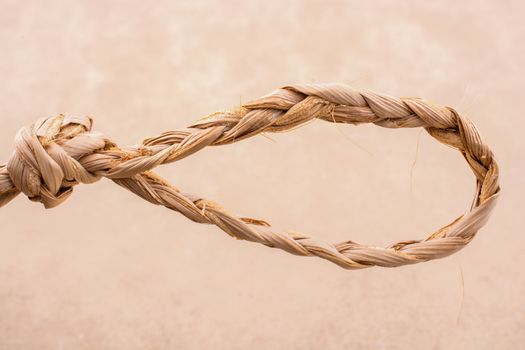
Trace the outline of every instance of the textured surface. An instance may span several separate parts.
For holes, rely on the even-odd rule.
[[[142,202],[105,181],[78,188],[74,199],[50,211],[20,198],[1,210],[0,253],[0,336],[2,348],[188,348],[217,347],[304,348],[352,346],[356,348],[490,348],[515,346],[523,342],[525,282],[520,270],[524,258],[520,251],[522,181],[520,159],[524,147],[518,132],[524,125],[519,109],[524,53],[519,45],[524,34],[517,4],[459,5],[378,4],[305,2],[274,6],[269,2],[223,5],[207,3],[154,6],[65,4],[47,6],[3,3],[1,30],[2,119],[0,159],[9,159],[16,130],[40,117],[61,113],[96,116],[97,128],[124,144],[183,125],[212,110],[222,109],[240,96],[243,102],[265,94],[269,88],[295,82],[339,81],[397,96],[422,96],[457,109],[473,119],[499,158],[505,192],[484,232],[465,249],[446,260],[394,270],[369,270],[350,274],[326,264],[239,242]],[[162,175],[181,188],[218,201],[240,215],[267,218],[275,225],[292,228],[333,242],[351,238],[380,245],[421,235],[456,217],[474,193],[473,178],[460,156],[414,130],[389,130],[315,122],[290,134],[252,138],[236,145],[211,149],[160,170]]]

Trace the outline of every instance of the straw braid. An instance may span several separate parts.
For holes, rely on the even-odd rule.
[[[92,183],[105,176],[148,201],[179,212],[197,223],[214,224],[233,237],[279,248],[296,255],[321,257],[349,270],[374,266],[393,267],[436,259],[452,254],[469,243],[486,222],[499,194],[498,167],[491,151],[481,138],[473,123],[449,107],[441,107],[419,98],[394,98],[386,95],[365,91],[359,91],[343,84],[308,84],[288,86],[246,104],[234,111],[213,113],[185,130],[170,131],[146,140],[139,146],[120,148],[103,134],[91,131],[92,121],[89,117],[59,116],[41,119],[34,124],[19,131],[15,139],[16,149],[6,165],[0,165],[0,208],[22,191],[32,200],[42,202],[47,209],[62,203],[71,193],[73,186],[79,183]],[[265,132],[277,132],[291,129],[315,118],[331,122],[356,124],[370,123],[389,128],[422,127],[432,136],[441,142],[459,150],[468,162],[477,180],[477,190],[470,210],[450,224],[440,229],[425,239],[399,242],[385,248],[360,244],[350,241],[334,244],[315,239],[302,234],[276,231],[265,221],[233,216],[217,204],[194,195],[183,193],[151,171],[154,167],[181,159],[207,146],[229,144]]]

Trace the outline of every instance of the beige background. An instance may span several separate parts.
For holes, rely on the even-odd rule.
[[[95,127],[125,146],[166,130],[182,128],[208,113],[235,106],[286,84],[302,82],[340,82],[397,96],[420,96],[455,108],[473,119],[500,162],[503,193],[492,219],[468,247],[450,258],[404,268],[346,271],[319,259],[302,258],[250,243],[233,240],[216,227],[194,224],[180,215],[148,204],[108,181],[77,187],[70,200],[51,211],[21,196],[0,211],[0,349],[517,349],[525,343],[525,288],[523,243],[523,117],[524,7],[519,1],[465,2],[265,1],[111,2],[0,1],[0,161],[8,161],[16,131],[40,117],[64,113],[95,116]],[[334,241],[349,239],[383,246],[399,239],[421,238],[457,217],[468,207],[474,192],[474,177],[460,155],[417,130],[390,130],[372,126],[349,126],[315,122],[290,133],[258,137],[237,144],[205,150],[183,161],[162,167],[159,172],[183,190],[215,200],[239,215],[266,219],[276,227],[293,229]],[[419,154],[410,178],[419,138]]]

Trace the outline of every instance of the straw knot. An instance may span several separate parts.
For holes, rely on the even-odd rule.
[[[29,199],[43,203],[46,208],[55,207],[64,201],[72,192],[73,186],[79,183],[91,183],[97,181],[100,177],[86,170],[78,161],[82,157],[104,147],[107,141],[100,133],[91,133],[92,119],[88,117],[67,117],[63,115],[40,119],[35,123],[20,129],[15,138],[15,150],[8,162],[6,168],[8,174],[16,189],[27,195]]]

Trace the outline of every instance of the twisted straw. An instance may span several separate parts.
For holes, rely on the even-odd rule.
[[[41,119],[32,125],[21,129],[15,139],[16,149],[6,165],[0,165],[0,208],[22,192],[32,200],[42,202],[46,208],[56,207],[72,193],[73,186],[79,183],[92,183],[104,176],[150,202],[177,211],[197,223],[214,224],[233,237],[279,248],[296,255],[321,257],[347,269],[356,269],[374,266],[393,267],[441,258],[456,252],[470,242],[486,222],[499,194],[498,166],[490,149],[483,141],[472,122],[451,108],[438,106],[418,98],[396,98],[368,91],[359,91],[343,84],[308,84],[283,87],[263,97],[245,104],[235,111],[213,113],[185,130],[168,131],[159,136],[147,139],[139,146],[121,148],[101,133],[92,131],[92,119],[88,117],[59,116]],[[302,234],[276,231],[265,221],[234,216],[217,204],[197,196],[182,192],[151,171],[156,166],[177,161],[208,146],[229,144],[265,132],[277,132],[289,130],[315,118],[330,122],[355,124],[370,123],[389,128],[403,128],[422,127],[437,140],[459,150],[476,176],[477,187],[473,203],[468,212],[424,239],[398,242],[384,248],[347,241],[335,244],[322,241]]]

